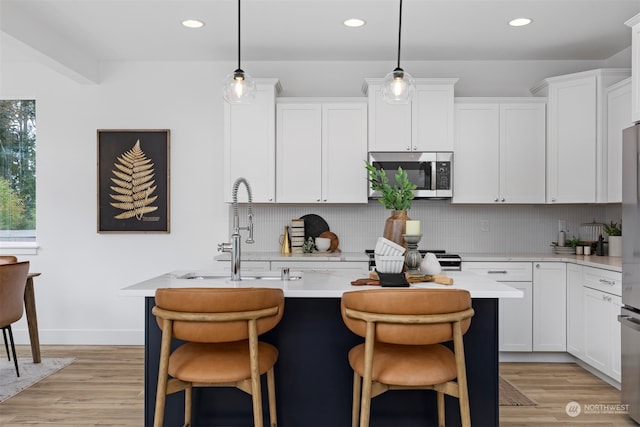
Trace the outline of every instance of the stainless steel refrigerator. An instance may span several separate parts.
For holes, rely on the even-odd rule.
[[[621,376],[622,396],[621,403],[629,405],[629,414],[636,422],[640,423],[640,166],[640,124],[623,130],[622,193],[622,221],[624,232],[624,236],[622,240],[622,304],[621,313],[618,319],[621,324],[621,341],[622,369]]]

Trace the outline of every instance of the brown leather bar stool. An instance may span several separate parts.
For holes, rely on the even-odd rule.
[[[463,341],[463,336],[467,331],[474,313],[469,292],[465,290],[445,289],[375,289],[343,293],[341,304],[342,317],[347,327],[356,334],[365,338],[365,342],[351,349],[348,356],[354,375],[352,427],[365,427],[369,425],[371,399],[389,390],[400,389],[434,389],[437,394],[438,426],[445,427],[444,394],[457,397],[459,401],[462,426],[471,427]],[[453,352],[442,343],[453,341],[454,347]]]
[[[277,425],[275,398],[275,378],[273,369],[278,357],[278,350],[270,344],[258,340],[258,336],[274,328],[282,318],[284,306],[284,297],[282,289],[256,288],[165,288],[155,291],[155,306],[152,310],[162,331],[161,349],[154,423],[156,427],[163,426],[166,395],[179,391],[185,390],[185,426],[191,426],[192,387],[236,387],[252,396],[255,427],[263,426],[263,419],[260,376],[266,373],[270,421],[272,427]],[[171,338],[176,338],[187,342],[171,352]]]

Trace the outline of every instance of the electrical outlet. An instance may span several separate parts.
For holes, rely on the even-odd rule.
[[[484,232],[488,232],[490,231],[490,227],[489,220],[481,220],[481,231]]]

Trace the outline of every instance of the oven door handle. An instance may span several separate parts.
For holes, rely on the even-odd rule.
[[[625,315],[618,315],[618,320],[622,325],[627,326],[631,328],[636,331],[640,332],[640,322],[636,321],[633,316]]]

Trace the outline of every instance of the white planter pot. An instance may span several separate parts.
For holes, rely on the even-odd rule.
[[[609,236],[608,240],[609,244],[609,251],[608,255],[611,256],[618,256],[616,257],[622,256],[622,236]]]

